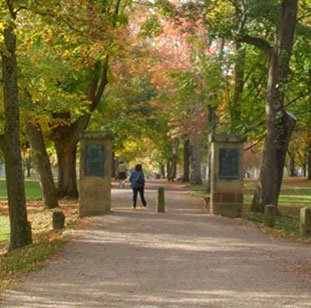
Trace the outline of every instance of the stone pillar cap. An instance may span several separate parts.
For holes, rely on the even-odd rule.
[[[80,139],[94,140],[103,139],[113,139],[113,133],[110,131],[84,131],[79,134]]]
[[[212,142],[225,142],[236,143],[240,143],[245,141],[245,137],[241,135],[225,134],[214,134],[210,136]]]

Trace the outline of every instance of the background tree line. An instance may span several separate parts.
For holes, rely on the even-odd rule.
[[[58,207],[58,198],[77,198],[76,155],[80,132],[86,129],[103,130],[108,129],[114,132],[116,154],[130,161],[139,155],[147,158],[164,176],[176,177],[178,162],[182,161],[184,180],[199,184],[202,180],[201,164],[208,159],[208,135],[212,133],[238,133],[244,135],[255,151],[263,151],[261,172],[253,202],[253,211],[262,211],[265,204],[277,204],[287,153],[294,173],[297,163],[311,176],[310,126],[309,122],[311,65],[310,42],[311,0],[256,1],[248,0],[184,2],[174,1],[139,2],[118,0],[110,1],[53,1],[28,0],[20,1],[7,0],[0,5],[0,46],[2,70],[0,100],[3,108],[1,146],[5,159],[11,226],[11,249],[31,243],[31,231],[27,219],[21,152],[27,141],[31,146],[42,186],[44,205],[49,208]],[[47,148],[56,151],[58,175],[57,188],[54,184]]]

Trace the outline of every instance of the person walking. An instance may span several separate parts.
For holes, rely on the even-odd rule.
[[[132,203],[132,208],[136,208],[137,198],[138,192],[140,195],[141,201],[143,206],[146,207],[147,203],[144,197],[144,193],[145,179],[144,174],[142,170],[142,165],[138,163],[135,167],[135,170],[131,173],[130,177],[131,187],[133,192]]]
[[[126,175],[127,169],[125,163],[122,161],[121,160],[117,168],[117,177],[119,181],[119,186],[120,188],[124,188],[125,186],[125,181],[127,177],[127,173]]]

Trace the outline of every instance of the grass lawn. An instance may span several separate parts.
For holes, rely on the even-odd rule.
[[[9,238],[9,222],[7,214],[6,216],[6,211],[5,206],[1,206],[3,207],[0,207],[0,249],[7,245]],[[42,195],[40,186],[38,180],[30,180],[26,179],[25,182],[25,189],[26,199],[28,200],[33,199],[37,199],[41,198],[41,194]],[[1,178],[0,181],[0,200],[6,200],[7,198],[7,194],[6,183],[5,179]]]
[[[78,215],[78,207],[76,202],[70,201],[61,201],[59,205],[65,215],[66,219],[65,223],[66,227],[63,231],[54,231],[52,227],[52,216],[53,210],[44,209],[41,200],[41,189],[38,181],[34,180],[25,180],[25,190],[27,202],[27,207],[28,219],[31,223],[32,227],[32,232],[33,244],[10,252],[6,253],[7,247],[9,243],[9,225],[6,187],[4,179],[0,179],[0,292],[11,286],[20,276],[34,269],[42,267],[46,259],[55,254],[61,249],[66,241],[66,231],[74,225]]]
[[[26,179],[25,182],[25,189],[26,199],[36,199],[41,198],[42,194],[39,182],[38,180],[28,179]],[[7,199],[7,194],[6,183],[5,179],[1,178],[0,181],[0,199]]]
[[[251,212],[251,204],[254,190],[256,186],[257,180],[253,179],[245,179],[244,184],[244,203],[243,218],[249,220],[261,227],[264,231],[281,234],[283,236],[293,238],[299,238],[299,221],[300,209],[304,207],[311,207],[311,181],[304,178],[284,178],[282,185],[278,206],[280,211],[280,215],[277,218],[276,224],[273,229],[269,228],[263,227],[263,215],[259,213],[255,213]],[[196,196],[203,197],[209,196],[204,191],[204,186],[189,186],[189,190],[193,191]],[[305,240],[309,242],[309,239]]]

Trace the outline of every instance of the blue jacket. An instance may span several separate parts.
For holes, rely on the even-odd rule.
[[[144,187],[145,181],[144,173],[141,171],[133,171],[131,174],[129,179],[131,183],[131,187],[134,188]]]

